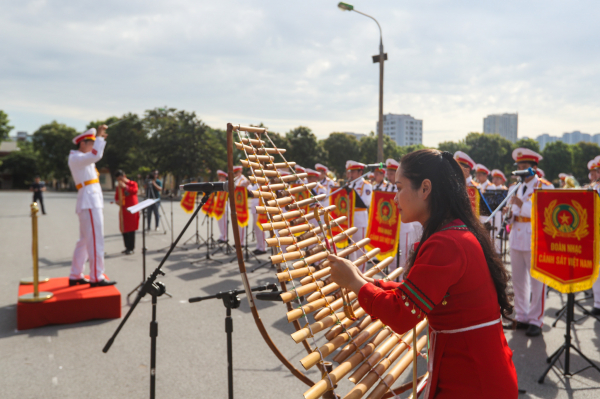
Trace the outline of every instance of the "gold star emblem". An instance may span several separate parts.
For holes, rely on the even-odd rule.
[[[568,225],[570,222],[570,216],[566,214],[564,214],[559,217],[561,221],[561,224]]]

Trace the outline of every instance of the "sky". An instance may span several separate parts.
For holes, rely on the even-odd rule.
[[[283,133],[301,125],[310,127],[320,139],[335,131],[366,133],[374,130],[378,115],[379,67],[370,58],[379,52],[379,31],[374,21],[358,13],[338,10],[337,1],[321,0],[288,1],[120,0],[3,0],[0,23],[0,108],[7,113],[16,131],[34,132],[41,125],[56,120],[82,130],[89,121],[166,106],[194,112],[211,127],[225,128],[227,122],[246,124],[264,123],[271,131]],[[364,1],[352,2],[356,9],[375,17],[381,25],[385,50],[384,113],[409,114],[423,121],[424,145],[434,146],[443,141],[463,139],[468,132],[483,130],[483,118],[491,113],[519,112],[519,135],[534,138],[543,133],[557,135],[576,130],[592,134],[600,132],[600,26],[596,21],[600,11],[599,1],[509,0],[501,1],[422,0]]]

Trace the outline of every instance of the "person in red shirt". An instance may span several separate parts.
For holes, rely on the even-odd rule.
[[[464,398],[513,399],[518,397],[517,377],[512,358],[512,351],[508,346],[501,324],[501,315],[509,316],[513,312],[512,296],[508,291],[509,274],[495,251],[489,235],[472,211],[462,169],[450,153],[427,149],[408,153],[403,157],[394,182],[398,189],[395,199],[404,222],[420,222],[424,228],[421,239],[409,256],[404,280],[399,283],[376,280],[366,277],[347,260],[330,255],[328,259],[332,262],[331,278],[342,287],[355,292],[362,307],[368,314],[389,326],[397,333],[404,334],[427,316],[429,323],[430,345],[428,370],[430,375],[425,398],[430,399]]]
[[[126,209],[132,206],[138,204],[138,186],[136,182],[128,179],[122,170],[118,170],[115,174],[115,178],[117,181],[115,196],[115,203],[120,206],[119,213],[119,219],[120,231],[122,232],[124,243],[126,249],[122,253],[129,255],[134,254],[135,242],[135,233],[139,226],[139,213],[132,214]]]

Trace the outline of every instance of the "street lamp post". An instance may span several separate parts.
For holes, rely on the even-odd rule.
[[[382,34],[381,26],[377,20],[371,16],[357,10],[351,5],[346,3],[340,2],[337,7],[344,11],[353,11],[372,19],[376,22],[380,32],[380,37],[379,54],[372,57],[374,63],[379,63],[380,76],[379,85],[379,109],[378,134],[378,139],[377,162],[384,162],[383,145],[383,89],[384,67],[384,62],[388,59],[383,47]]]

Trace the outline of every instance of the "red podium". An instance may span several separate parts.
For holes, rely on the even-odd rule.
[[[68,277],[52,278],[47,282],[40,284],[40,289],[54,294],[52,298],[42,302],[33,303],[17,302],[17,330],[23,330],[30,329],[52,324],[71,324],[88,320],[121,318],[121,295],[115,286],[100,287],[90,288],[89,284],[69,287]],[[19,285],[19,296],[33,292],[33,285]]]

